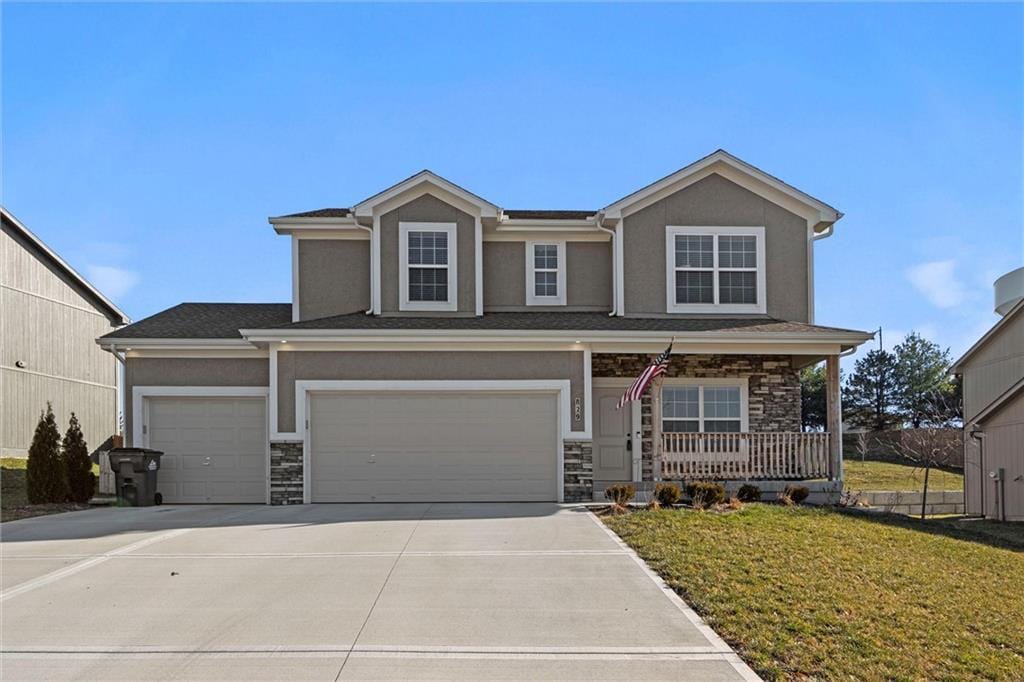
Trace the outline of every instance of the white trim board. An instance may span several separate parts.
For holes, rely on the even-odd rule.
[[[556,473],[559,503],[564,500],[564,440],[590,440],[590,435],[568,430],[571,425],[571,382],[567,380],[422,380],[397,381],[383,380],[296,380],[295,413],[296,434],[273,434],[270,440],[299,440],[306,444],[310,442],[309,403],[311,393],[353,392],[403,392],[428,393],[445,391],[460,392],[496,392],[557,393],[559,397],[558,424],[559,439],[556,445]],[[310,447],[303,447],[303,499],[306,504],[311,502],[311,474]]]

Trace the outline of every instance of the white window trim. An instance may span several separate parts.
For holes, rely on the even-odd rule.
[[[766,314],[766,286],[765,228],[762,226],[752,227],[700,226],[666,226],[665,252],[666,266],[666,304],[668,313],[698,313],[702,312],[733,313],[747,313]],[[675,237],[682,235],[713,236],[713,303],[675,303]],[[719,267],[718,240],[719,236],[752,236],[756,237],[757,259],[757,273],[756,277],[757,295],[757,303],[751,304],[719,303]],[[735,270],[749,270],[747,267]],[[734,270],[728,267],[725,271]]]
[[[553,240],[537,240],[525,242],[526,292],[526,306],[533,306],[562,306],[566,305],[566,289],[565,285],[566,279],[565,241]],[[534,246],[556,246],[558,265],[556,280],[558,296],[536,296],[535,291],[536,270],[534,266],[535,261],[534,252]]]
[[[736,387],[740,389],[740,433],[749,433],[749,382],[746,377],[734,378],[687,378],[666,378],[662,385],[662,392],[666,388],[686,387],[699,386],[699,432],[704,433],[703,428],[705,419],[704,414],[704,387]],[[664,428],[665,419],[664,414],[664,398],[662,394],[660,402],[662,433],[665,433]],[[674,418],[669,421],[680,421],[684,419]]]
[[[454,311],[458,310],[457,271],[457,227],[454,223],[410,222],[399,222],[400,239],[399,244],[399,311]],[[410,301],[408,294],[408,274],[410,266],[408,262],[408,236],[409,232],[446,232],[448,236],[448,282],[448,301]]]

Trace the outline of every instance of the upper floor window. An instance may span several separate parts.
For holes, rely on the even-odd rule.
[[[667,312],[709,312],[762,313],[766,312],[764,227],[693,227],[667,226],[666,231],[666,254]]]
[[[682,380],[682,385],[665,384],[662,389],[662,429],[664,433],[683,432],[742,432],[747,430],[747,413],[746,384],[744,380],[715,379],[705,380]]]
[[[415,223],[401,222],[399,226],[400,238],[399,250],[400,310],[457,311],[457,270],[456,225],[452,223]]]
[[[526,242],[526,305],[565,305],[565,242]]]

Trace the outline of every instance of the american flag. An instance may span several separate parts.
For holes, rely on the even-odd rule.
[[[664,374],[667,369],[673,343],[670,341],[669,346],[652,363],[648,365],[623,394],[616,405],[616,409],[620,409],[628,402],[640,399],[647,387],[653,379]]]

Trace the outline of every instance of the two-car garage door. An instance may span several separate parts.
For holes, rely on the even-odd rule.
[[[312,394],[309,401],[311,502],[434,501],[555,501],[558,496],[557,475],[558,413],[557,398],[553,393],[463,392],[420,393],[387,392]]]

